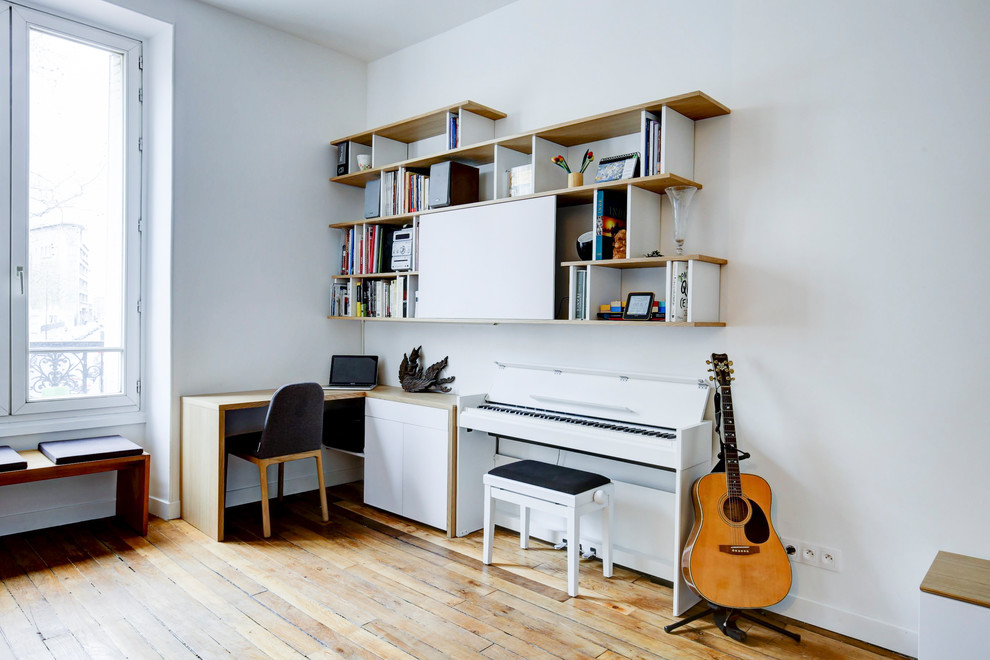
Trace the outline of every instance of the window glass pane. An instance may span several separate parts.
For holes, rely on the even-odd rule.
[[[124,124],[123,55],[33,28],[29,32],[29,207],[28,330],[30,355],[28,362],[28,400],[118,394],[122,392],[122,359],[124,331]]]

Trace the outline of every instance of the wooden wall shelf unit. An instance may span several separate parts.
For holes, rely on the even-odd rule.
[[[699,90],[510,136],[495,137],[497,123],[505,114],[470,100],[331,142],[342,156],[340,174],[329,179],[334,183],[364,188],[372,181],[381,181],[380,217],[336,220],[329,227],[345,232],[345,249],[349,251],[346,272],[334,276],[332,319],[498,324],[503,323],[630,324],[641,323],[595,319],[604,295],[618,300],[634,287],[649,286],[663,300],[684,261],[690,269],[689,284],[695,287],[689,302],[690,319],[678,322],[646,322],[653,326],[724,327],[718,316],[718,283],[724,259],[702,255],[652,258],[641,256],[659,250],[661,196],[668,187],[680,184],[703,188],[694,178],[694,122],[729,114],[730,110]],[[520,281],[539,286],[548,303],[535,311],[532,303],[514,310],[512,301],[497,298],[522,290],[504,282],[506,268],[494,266],[489,255],[479,255],[478,264],[449,256],[477,252],[496,252],[495,244],[511,250],[505,239],[512,218],[526,212],[531,217],[526,242],[538,241],[546,260],[514,255],[513,268],[529,269]],[[621,200],[627,232],[627,259],[602,259],[586,262],[554,260],[562,245],[573,244],[578,234],[594,228],[604,199]],[[451,207],[430,208],[421,188],[408,189],[428,174],[430,166],[449,160],[479,169],[479,194],[475,202]],[[412,274],[390,272],[389,255],[382,255],[379,237],[400,226],[410,228],[416,236]],[[598,160],[627,153],[639,153],[638,176],[605,182],[594,182]],[[571,165],[579,163],[586,149],[594,151],[596,160],[585,174],[587,185],[568,187],[567,173],[553,164],[552,157],[561,153]],[[455,269],[473,295],[438,295],[433,289],[445,289],[445,278]],[[576,279],[595,282],[583,313],[576,309]],[[375,309],[400,316],[356,316],[357,301],[366,309],[370,295]],[[462,304],[465,296],[492,300],[492,310]],[[396,304],[395,295],[420,296],[426,300],[413,305]],[[569,297],[567,318],[554,318],[559,299]],[[370,153],[372,168],[358,171],[356,156]],[[370,259],[362,244],[378,251],[375,268],[362,265]],[[623,276],[622,272],[645,269],[653,274]],[[421,248],[433,257],[426,263],[418,263]],[[518,176],[527,177],[527,186],[518,186]],[[560,280],[567,272],[568,291]],[[388,296],[386,305],[373,296]],[[587,206],[587,220],[573,221],[584,214]]]

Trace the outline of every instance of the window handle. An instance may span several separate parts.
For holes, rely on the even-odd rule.
[[[19,280],[20,288],[20,294],[23,295],[24,293],[24,266],[16,266],[16,273]]]

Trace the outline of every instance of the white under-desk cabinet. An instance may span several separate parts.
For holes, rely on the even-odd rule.
[[[449,418],[446,410],[399,402],[367,398],[365,402],[365,464],[364,497],[365,503],[441,529],[447,530]]]

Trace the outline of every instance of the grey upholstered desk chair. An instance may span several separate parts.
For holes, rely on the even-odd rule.
[[[312,457],[316,459],[323,522],[328,521],[328,508],[325,488],[322,455],[322,431],[324,407],[324,395],[322,386],[316,383],[300,383],[286,385],[278,389],[273,396],[267,414],[263,430],[231,436],[225,439],[226,452],[258,465],[260,475],[263,533],[264,538],[270,537],[270,523],[267,469],[270,464],[278,464],[278,499],[283,499],[284,462]],[[229,458],[225,455],[224,474],[224,488],[226,488],[227,465]]]

